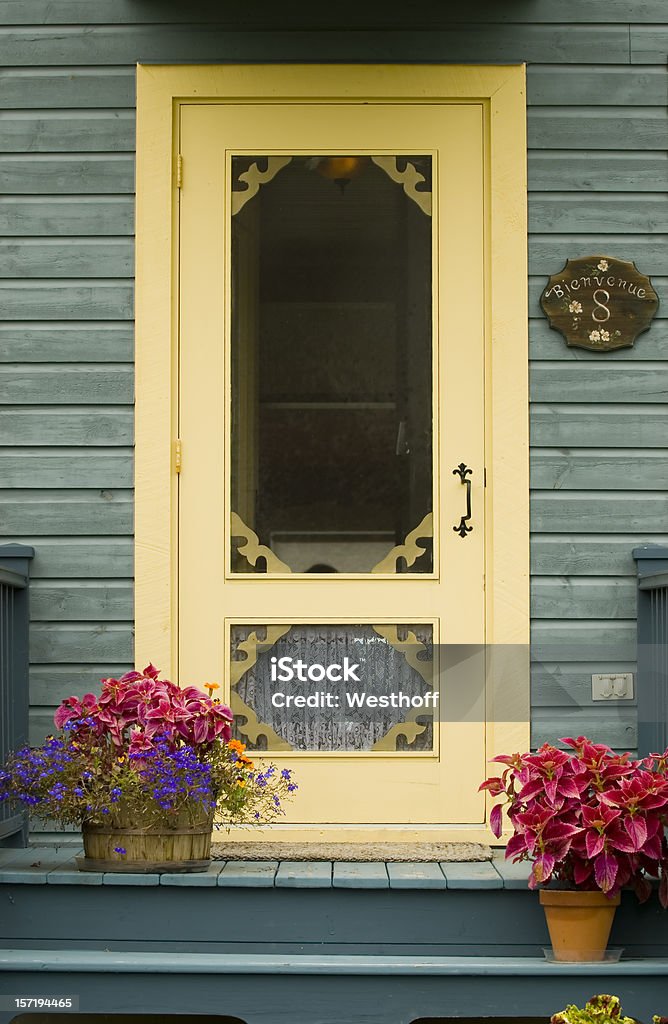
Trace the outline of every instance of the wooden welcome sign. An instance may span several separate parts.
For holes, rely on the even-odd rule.
[[[602,352],[632,346],[639,334],[647,330],[658,308],[659,300],[649,278],[639,273],[634,263],[606,256],[591,256],[568,260],[561,272],[550,277],[540,301],[551,327],[561,333],[569,345]]]

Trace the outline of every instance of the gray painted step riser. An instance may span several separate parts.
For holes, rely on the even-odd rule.
[[[224,941],[323,942],[322,919],[328,922],[327,941],[353,945],[371,942],[386,946],[410,943],[488,945],[495,937],[500,946],[511,946],[506,925],[510,917],[522,925],[511,937],[524,944],[546,945],[547,933],[543,914],[535,895],[524,888],[509,890],[447,891],[314,889],[182,888],[99,886],[90,887],[25,885],[0,887],[0,894],[13,896],[0,925],[0,942],[14,938],[29,939],[38,947],[41,938],[58,939],[69,945],[79,939],[127,942],[126,917],[137,917],[131,938],[136,941],[154,941],[171,933],[169,921],[180,920],[177,942],[184,952],[189,944]],[[654,944],[668,948],[663,917],[652,902],[640,907],[629,892],[615,920],[611,945]],[[216,903],[225,909],[222,916],[210,912]]]
[[[387,975],[380,978],[334,978],[263,976],[260,984],[253,985],[252,976],[174,976],[85,974],[49,975],[39,972],[8,976],[14,993],[19,976],[23,991],[48,995],[70,995],[75,987],[85,1007],[113,1007],[115,1012],[133,1014],[156,1013],[169,1021],[169,1014],[191,1015],[194,1004],[199,1014],[220,1014],[221,1006],[231,1015],[250,1024],[341,1024],[341,1020],[362,1020],[367,1024],[404,1024],[419,1017],[424,1018],[498,1016],[500,1006],[508,1016],[548,1018],[555,1007],[561,1008],[571,1001],[582,1006],[595,989],[600,989],[608,976],[579,978],[554,976],[520,980],[515,977],[475,979],[470,977],[420,978]],[[648,1021],[665,993],[665,977],[619,979],[614,987],[625,1009]],[[0,1013],[0,1024],[10,1024],[14,1011]]]

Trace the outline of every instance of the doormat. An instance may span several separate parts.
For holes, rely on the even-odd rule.
[[[363,842],[347,843],[301,843],[213,842],[211,848],[212,860],[257,861],[315,861],[360,862],[481,862],[493,859],[490,846],[476,843],[367,843]]]

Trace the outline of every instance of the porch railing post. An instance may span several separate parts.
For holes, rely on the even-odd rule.
[[[640,757],[653,752],[663,752],[668,746],[668,547],[655,545],[635,548],[632,552],[637,564],[638,582],[637,633],[637,666],[638,748]]]
[[[29,685],[28,669],[29,665],[29,602],[28,589],[30,562],[34,555],[33,547],[19,544],[0,545],[0,763],[3,763],[10,751],[28,743]],[[28,818],[25,812],[17,812],[6,803],[0,806],[0,847],[24,847],[28,845]]]

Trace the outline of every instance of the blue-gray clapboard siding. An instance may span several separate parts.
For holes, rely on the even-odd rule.
[[[637,739],[633,702],[602,706],[591,702],[591,671],[632,670],[635,659],[635,573],[631,550],[639,544],[668,541],[668,465],[666,459],[668,372],[666,306],[635,348],[603,356],[566,348],[541,315],[537,299],[544,281],[570,257],[598,252],[636,261],[664,296],[668,278],[666,172],[668,10],[664,0],[558,0],[480,0],[465,7],[428,0],[413,10],[400,3],[271,4],[266,0],[234,8],[201,0],[185,5],[137,3],[131,0],[5,0],[0,15],[0,343],[1,535],[34,543],[31,695],[35,738],[45,731],[53,706],[66,694],[94,686],[101,675],[122,671],[132,661],[132,344],[134,65],[136,61],[305,60],[528,62],[530,320],[532,417],[533,731],[535,743],[575,730],[632,749]]]

